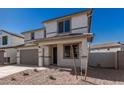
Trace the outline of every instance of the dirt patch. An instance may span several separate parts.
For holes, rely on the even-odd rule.
[[[3,85],[77,85],[82,84],[80,85],[84,84],[83,85],[91,84],[91,83],[83,81],[82,82],[80,77],[79,75],[79,79],[76,79],[75,75],[73,74],[72,73],[73,70],[69,68],[61,68],[55,67],[51,67],[45,70],[38,71],[32,70],[26,70],[22,72],[11,75],[4,78],[0,79],[0,84]],[[28,75],[24,75],[25,72],[27,74],[28,72]]]
[[[101,85],[119,85],[124,84],[124,69],[118,70],[112,69],[98,68],[89,68],[88,70],[87,81],[93,82],[93,83]]]
[[[38,72],[35,68],[35,70],[31,69],[33,70],[26,70],[22,72],[11,75],[4,78],[0,79],[0,84],[3,85],[90,85],[88,84],[95,85],[105,85],[120,84],[124,84],[124,70],[105,69],[95,68],[89,68],[88,71],[87,79],[86,81],[82,80],[81,81],[81,77],[78,73],[78,78],[77,80],[75,74],[74,76],[74,71],[70,68],[51,67],[47,68],[49,69],[42,70],[38,70]],[[26,73],[26,75],[23,74]],[[83,77],[82,77],[83,79],[85,78]]]

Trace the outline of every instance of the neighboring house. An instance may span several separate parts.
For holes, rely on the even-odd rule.
[[[123,44],[119,42],[112,42],[110,43],[106,43],[102,44],[94,45],[91,46],[91,53],[98,52],[112,52],[123,51],[124,49],[124,44]]]
[[[92,10],[86,10],[88,11],[84,11],[56,18],[48,20],[43,22],[44,26],[44,28],[36,30],[24,32],[23,34],[25,38],[25,45],[22,47],[18,47],[17,59],[17,63],[19,64],[32,65],[43,66],[54,65],[61,66],[72,67],[73,65],[73,54],[72,50],[74,50],[74,55],[76,66],[80,67],[81,65],[82,69],[84,69],[86,64],[87,64],[88,58],[88,42],[92,40],[93,35],[90,31],[92,14]]]
[[[120,64],[120,63],[124,63],[123,61],[124,59],[123,55],[124,57],[124,44],[119,42],[113,42],[111,43],[107,43],[95,45],[92,45],[90,50],[89,65],[92,66],[101,67],[105,67],[118,68]],[[121,65],[122,67],[122,64]]]
[[[24,44],[24,37],[21,36],[10,32],[8,32],[4,30],[0,30],[0,64],[15,63],[16,63],[16,48],[15,50],[16,46],[20,46],[20,45]]]

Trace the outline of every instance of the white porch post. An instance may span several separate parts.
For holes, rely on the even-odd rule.
[[[46,66],[50,65],[50,52],[49,54],[50,50],[49,48],[51,47],[45,45],[44,48],[44,65],[46,65]]]
[[[38,66],[43,66],[43,47],[39,46],[38,51],[39,62]]]
[[[80,51],[81,65],[81,70],[85,70],[87,68],[88,60],[88,44],[87,39],[83,39],[81,44]]]
[[[16,55],[17,64],[20,64],[20,50],[17,50],[17,57]]]

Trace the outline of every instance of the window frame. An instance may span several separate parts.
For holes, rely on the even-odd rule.
[[[64,33],[70,33],[71,29],[71,20],[70,19],[66,19],[65,21],[64,19],[64,27],[63,30],[64,28]],[[69,20],[70,26],[69,24],[70,28],[69,26],[69,31],[66,31],[65,25],[67,20],[68,22]]]
[[[72,54],[71,51],[71,46],[68,44],[67,44],[63,46],[63,58],[67,58],[65,59],[69,58],[73,57],[71,55]],[[70,53],[70,57],[65,56],[65,48],[66,46],[70,46]]]
[[[57,23],[57,32],[58,34],[69,33],[71,32],[72,25],[71,20],[71,18],[63,18],[65,19],[58,20]],[[70,22],[70,31],[66,32],[65,31],[65,21],[66,21],[69,20]],[[63,22],[63,32],[59,32],[59,22]]]
[[[71,51],[71,45],[74,46],[72,45],[77,45],[78,47],[78,55],[77,53],[78,56],[73,58],[78,59],[79,59],[79,43],[72,43],[74,44],[64,44],[63,47],[63,59],[73,59],[72,52],[71,53],[72,49]],[[70,46],[70,57],[66,57],[65,54],[65,46]]]
[[[2,36],[2,45],[7,45],[8,43],[8,36],[4,36]],[[4,39],[5,41],[5,37],[6,37],[6,43],[5,43]]]
[[[35,32],[31,32],[31,40],[35,40]],[[33,35],[33,39],[32,37]]]

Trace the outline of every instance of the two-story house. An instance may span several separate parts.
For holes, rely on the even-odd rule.
[[[25,45],[24,47],[20,47],[18,48],[17,59],[17,63],[20,64],[34,65],[43,66],[53,65],[70,67],[73,66],[73,61],[75,61],[76,65],[76,66],[80,67],[81,66],[84,70],[86,63],[87,65],[88,57],[88,42],[92,39],[93,35],[90,31],[91,24],[92,10],[86,10],[88,11],[84,11],[76,13],[75,13],[60,17],[48,20],[43,22],[44,26],[44,28],[39,30],[35,30],[26,32],[23,33],[25,38]]]
[[[20,35],[15,34],[10,32],[8,32],[4,30],[0,30],[0,64],[12,63],[16,63],[16,48],[15,50],[16,46],[20,46],[20,45],[24,44],[24,37]]]

